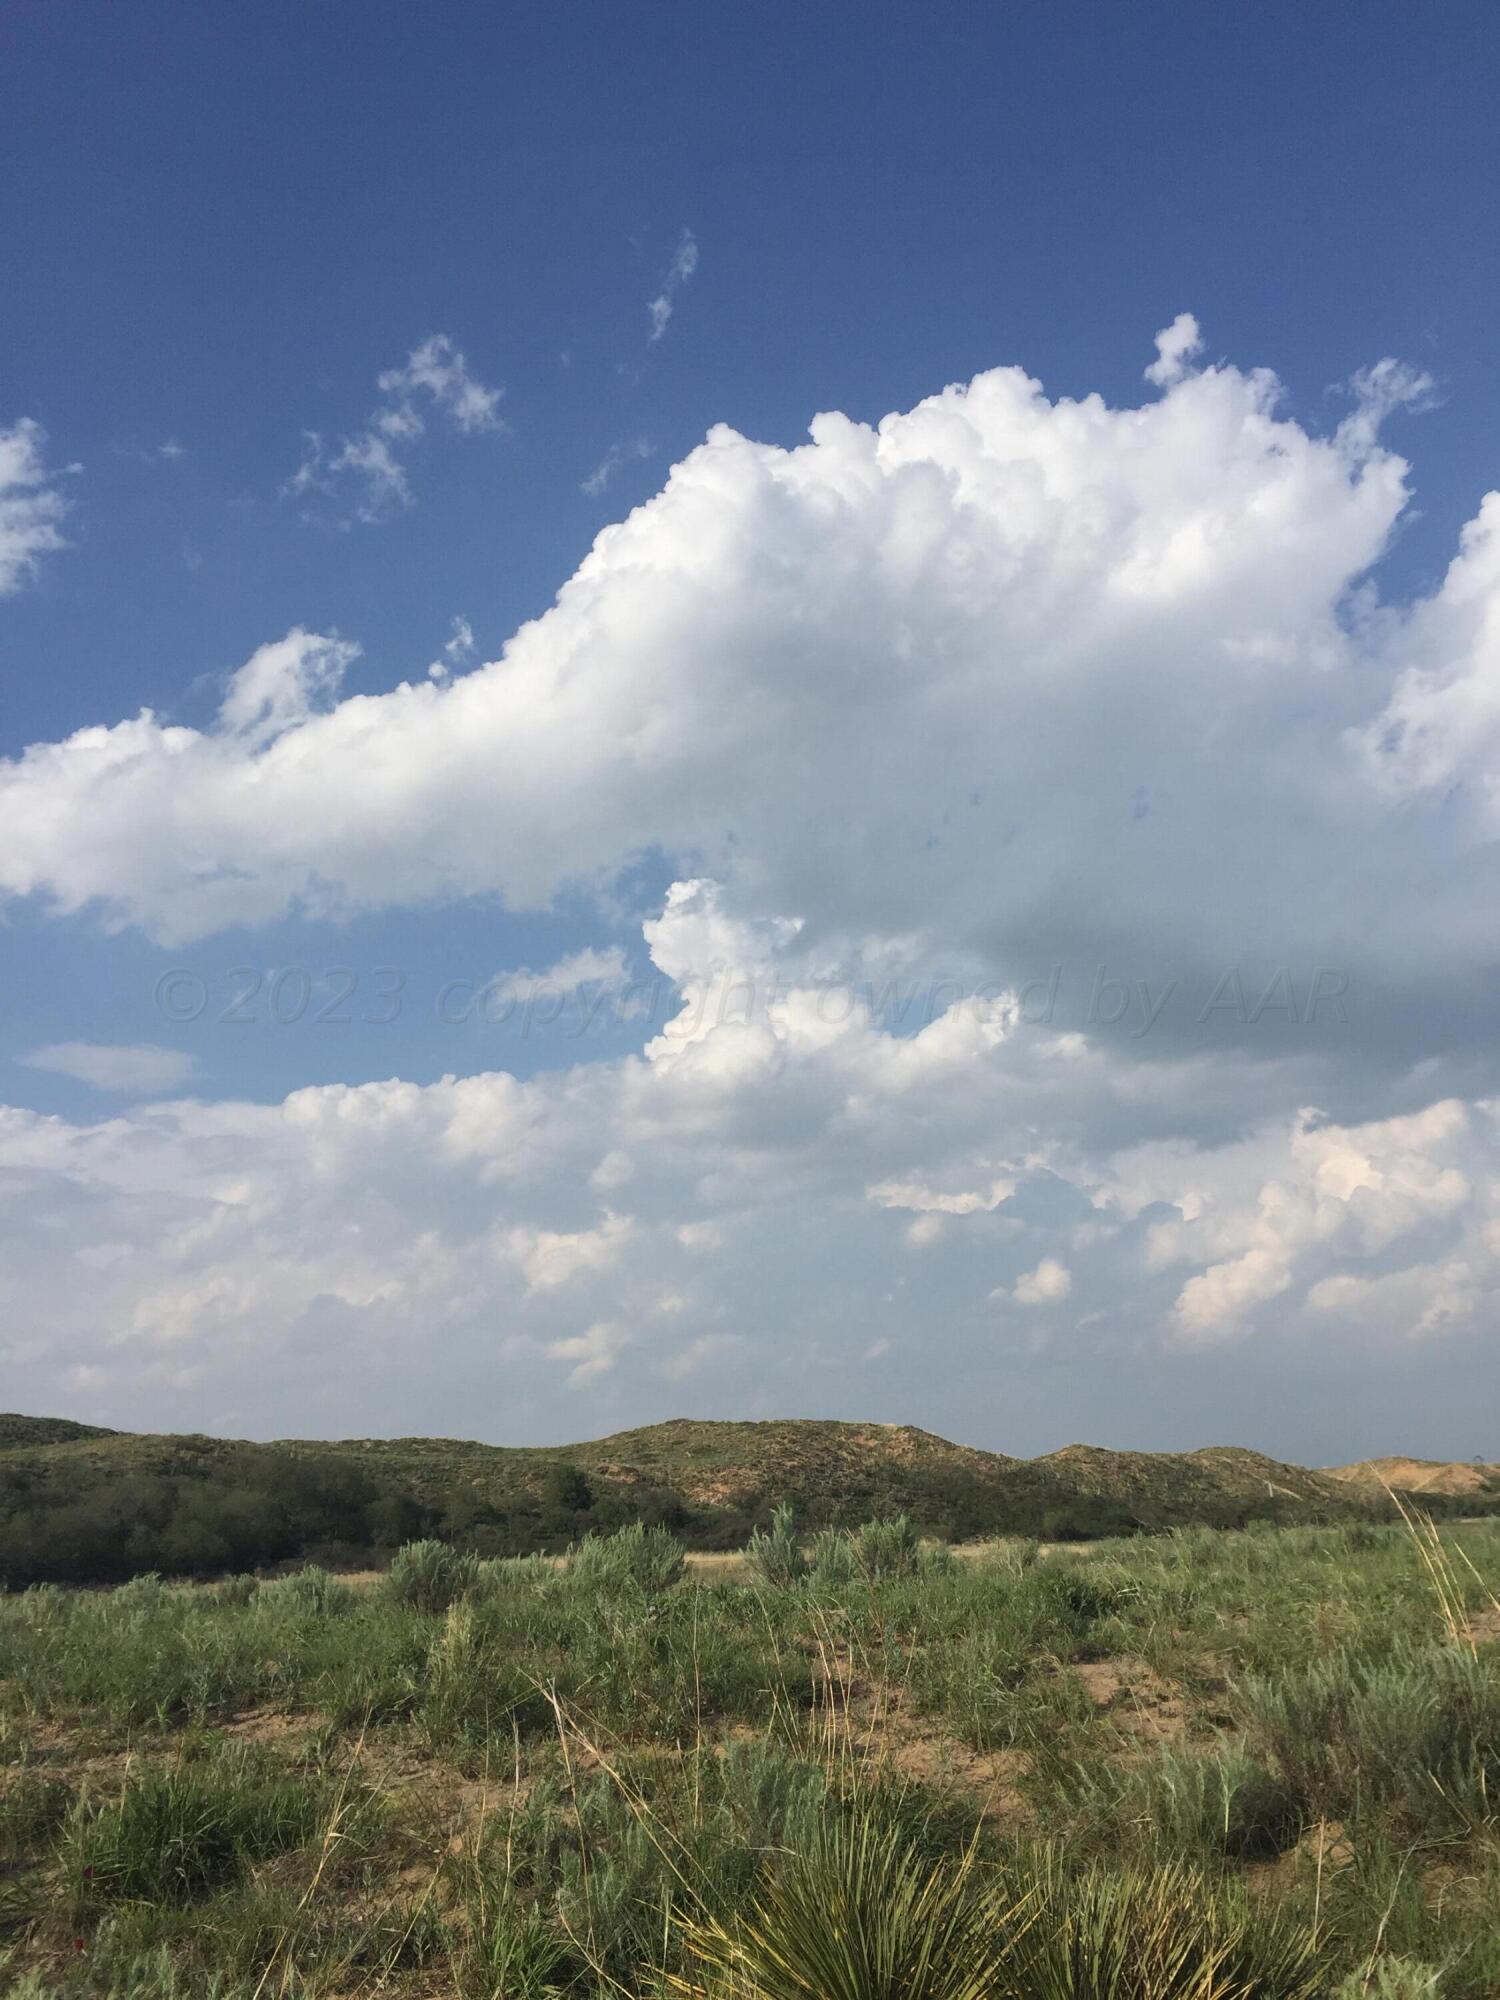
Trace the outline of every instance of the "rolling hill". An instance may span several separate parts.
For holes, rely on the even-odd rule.
[[[1069,1539],[1188,1526],[1336,1520],[1389,1512],[1388,1485],[1444,1512],[1500,1510],[1500,1468],[1388,1458],[1327,1470],[1303,1469],[1236,1446],[1157,1454],[1072,1445],[1030,1460],[959,1445],[913,1426],[806,1420],[715,1422],[675,1420],[582,1443],[549,1447],[506,1447],[440,1438],[250,1441],[119,1432],[58,1419],[0,1414],[0,1584],[108,1581],[146,1569],[197,1575],[300,1558],[355,1562],[427,1533],[494,1555],[560,1548],[578,1536],[640,1519],[664,1521],[696,1548],[735,1548],[785,1500],[808,1528],[905,1511],[927,1532],[958,1540],[1010,1532]]]

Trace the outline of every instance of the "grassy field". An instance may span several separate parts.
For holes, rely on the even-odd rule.
[[[740,1562],[686,1565],[670,1534],[641,1527],[581,1544],[570,1558],[491,1561],[432,1543],[407,1548],[384,1574],[355,1582],[319,1572],[78,1592],[45,1586],[0,1598],[0,1993],[24,1996],[478,1995],[712,1995],[717,2000],[1260,2000],[1495,2000],[1500,1983],[1500,1525],[1352,1525],[1187,1532],[1042,1553],[1029,1541],[996,1542],[961,1560],[896,1521],[800,1538],[785,1520]]]

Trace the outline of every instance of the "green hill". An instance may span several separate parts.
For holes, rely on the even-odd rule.
[[[197,1575],[292,1560],[367,1561],[405,1540],[429,1533],[492,1556],[561,1548],[587,1531],[605,1532],[635,1518],[663,1522],[697,1548],[735,1548],[785,1500],[808,1528],[904,1511],[926,1532],[957,1540],[1012,1532],[1064,1540],[1180,1527],[1355,1518],[1390,1509],[1384,1490],[1342,1472],[1308,1470],[1230,1446],[1172,1455],[1074,1445],[1030,1461],[956,1444],[915,1427],[828,1421],[706,1422],[675,1420],[579,1444],[523,1449],[436,1438],[253,1442],[197,1436],[122,1433],[55,1419],[0,1415],[0,1584],[113,1581],[146,1569]],[[1500,1503],[1500,1494],[1446,1493],[1427,1484],[1422,1503],[1450,1509]]]
[[[103,1438],[117,1436],[115,1432],[65,1419],[33,1417],[12,1413],[0,1413],[0,1449],[16,1446],[52,1444],[90,1438]]]

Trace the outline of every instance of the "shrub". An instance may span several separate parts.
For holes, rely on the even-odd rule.
[[[356,1602],[354,1590],[321,1567],[308,1566],[280,1578],[264,1580],[256,1587],[253,1600],[258,1608],[291,1616],[324,1617],[348,1610]]]
[[[746,1550],[748,1562],[764,1583],[774,1588],[790,1588],[803,1580],[809,1572],[809,1562],[797,1536],[793,1509],[788,1503],[775,1508],[769,1532],[755,1531]]]
[[[1239,1746],[1222,1746],[1210,1752],[1166,1748],[1142,1764],[1121,1771],[1114,1767],[1080,1766],[1074,1785],[1066,1787],[1072,1809],[1099,1825],[1115,1841],[1134,1833],[1144,1833],[1149,1841],[1182,1857],[1216,1855],[1235,1860],[1271,1859],[1296,1839],[1302,1822],[1296,1804],[1285,1785]]]
[[[825,1589],[837,1589],[854,1582],[860,1573],[851,1537],[846,1531],[829,1528],[814,1537],[809,1550],[809,1575],[816,1586]]]
[[[1250,1679],[1243,1690],[1253,1738],[1288,1789],[1309,1814],[1344,1818],[1364,1804],[1393,1810],[1420,1829],[1474,1828],[1492,1820],[1500,1787],[1500,1684],[1489,1666],[1456,1647],[1401,1651],[1378,1663],[1346,1652],[1274,1679]]]
[[[605,1594],[624,1588],[637,1590],[654,1599],[679,1582],[684,1572],[684,1553],[681,1543],[666,1528],[635,1523],[607,1536],[587,1536],[568,1551],[567,1576],[575,1583]]]
[[[916,1574],[921,1562],[921,1539],[907,1514],[892,1517],[866,1522],[853,1532],[853,1550],[858,1567],[868,1580],[875,1581],[886,1577]]]
[[[435,1540],[423,1540],[405,1544],[394,1556],[384,1579],[385,1592],[394,1603],[432,1614],[445,1612],[452,1603],[469,1594],[480,1580],[479,1559]]]

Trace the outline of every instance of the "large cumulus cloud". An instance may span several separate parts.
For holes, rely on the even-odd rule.
[[[264,1384],[295,1382],[327,1429],[354,1382],[401,1379],[371,1419],[429,1393],[434,1346],[454,1408],[506,1386],[480,1427],[567,1431],[569,1399],[631,1418],[691,1393],[722,1410],[847,1402],[851,1371],[891,1371],[885,1413],[910,1416],[1064,1368],[1071,1384],[1146,1382],[1151,1398],[1255,1352],[1307,1383],[1337,1355],[1377,1378],[1418,1349],[1485,1353],[1500,1241],[1491,988],[1500,771],[1500,500],[1487,500],[1439,588],[1414,605],[1381,601],[1378,564],[1408,502],[1407,466],[1380,443],[1380,423],[1424,384],[1390,362],[1358,378],[1343,423],[1320,436],[1286,416],[1272,375],[1198,362],[1199,330],[1184,318],[1162,335],[1141,408],[1049,399],[1024,373],[1001,368],[870,427],[825,414],[795,451],[716,430],[629,519],[605,531],[555,603],[484,667],[374,696],[340,697],[353,640],[297,630],[257,651],[204,731],[145,714],[34,748],[0,768],[0,888],[174,944],[234,924],[490,894],[529,908],[583,884],[604,888],[649,849],[679,876],[644,936],[681,1009],[640,1054],[519,1079],[502,1073],[302,1090],[279,1104],[172,1102],[88,1127],[10,1112],[0,1134],[9,1366],[79,1396],[178,1395],[201,1419],[271,1426]],[[894,1023],[872,995],[914,973],[943,1000]]]
[[[959,998],[914,1034],[894,1035],[862,1005],[775,975],[793,936],[736,931],[711,884],[681,883],[652,929],[654,953],[682,984],[682,1009],[639,1055],[518,1079],[504,1073],[305,1089],[276,1104],[170,1102],[86,1127],[13,1111],[0,1124],[6,1253],[0,1265],[7,1376],[39,1401],[159,1420],[163,1408],[228,1427],[285,1430],[289,1394],[309,1428],[412,1428],[435,1423],[522,1436],[642,1418],[694,1390],[708,1409],[842,1408],[851,1396],[894,1417],[918,1397],[924,1414],[995,1442],[1059,1442],[1015,1427],[1017,1358],[1055,1348],[1073,1380],[1142,1382],[1142,1354],[1272,1346],[1280,1369],[1333,1344],[1369,1372],[1417,1344],[1482,1338],[1500,1256],[1497,1107],[1448,1101],[1360,1127],[1311,1114],[1269,1117],[1215,1146],[1170,1136],[1174,1117],[1212,1063],[1158,1066],[1154,1122],[1131,1067],[1070,1034],[1027,1024],[1013,998]],[[725,953],[762,977],[762,1007],[705,1008],[701,991]],[[1160,1135],[1112,1152],[1096,1145],[1102,1102]],[[1114,1401],[1113,1427],[1163,1443],[1163,1413],[1132,1409],[1127,1387]]]
[[[1486,754],[1495,592],[1492,520],[1482,516],[1437,600],[1393,621],[1355,588],[1379,559],[1406,499],[1405,465],[1377,443],[1377,420],[1409,378],[1373,372],[1343,426],[1321,438],[1280,415],[1274,377],[1178,358],[1165,391],[1134,410],[1048,398],[1018,369],[998,369],[871,427],[824,414],[800,449],[767,448],[721,428],[673,471],[661,494],[603,533],[551,609],[515,634],[499,659],[455,679],[337,700],[346,642],[294,631],[241,670],[212,729],[184,729],[148,713],[33,749],[0,769],[0,886],[177,941],[300,906],[321,913],[490,891],[528,907],[656,847],[724,880],[740,914],[797,912],[816,933],[912,937],[1010,965],[1020,950],[1130,953],[1136,963],[1378,950],[1392,895],[1430,952],[1447,948],[1450,863],[1489,832],[1483,777],[1454,813],[1443,782]]]

